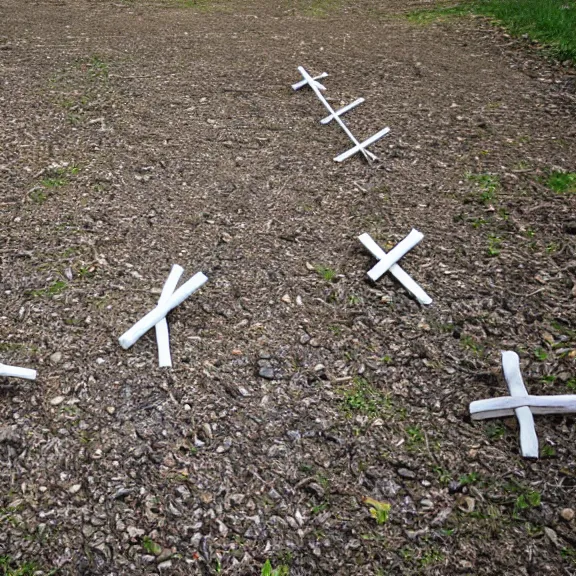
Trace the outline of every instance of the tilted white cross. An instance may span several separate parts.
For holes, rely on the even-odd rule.
[[[304,79],[292,85],[293,90],[298,90],[306,85],[310,86],[318,98],[328,111],[329,115],[321,120],[321,124],[327,124],[334,120],[338,123],[353,143],[354,147],[334,158],[335,162],[341,162],[360,151],[369,162],[378,159],[375,155],[366,149],[370,145],[389,133],[390,129],[387,127],[381,130],[369,138],[362,142],[358,141],[340,117],[345,113],[365,101],[364,98],[360,98],[336,111],[335,112],[320,91],[327,90],[318,80],[328,76],[328,74],[323,73],[313,78],[309,74],[301,65],[298,69]]]
[[[538,438],[535,430],[533,414],[561,414],[576,413],[576,395],[537,396],[528,394],[521,375],[519,356],[513,351],[502,351],[502,357],[503,373],[510,392],[510,396],[481,400],[472,402],[469,407],[472,419],[476,420],[511,416],[515,415],[519,423],[520,429],[520,442],[522,455],[527,458],[539,458]]]
[[[428,305],[432,303],[432,299],[426,293],[396,262],[402,258],[406,253],[420,242],[423,238],[423,234],[413,229],[407,237],[405,238],[388,253],[381,249],[368,233],[364,233],[358,238],[365,247],[379,262],[368,273],[369,277],[374,281],[378,280],[385,272],[389,271],[421,304]]]
[[[159,366],[171,366],[168,329],[166,319],[166,315],[206,283],[208,279],[202,272],[197,273],[177,290],[175,289],[183,270],[180,266],[174,265],[164,286],[157,306],[143,317],[119,338],[120,345],[125,349],[129,348],[144,334],[153,327],[156,326],[156,337],[158,346]]]
[[[0,377],[11,377],[24,379],[31,380],[35,380],[37,375],[36,370],[30,369],[11,366],[0,363]]]

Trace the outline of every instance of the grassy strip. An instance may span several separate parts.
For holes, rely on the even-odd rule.
[[[562,60],[571,60],[576,63],[576,0],[471,0],[462,2],[450,7],[440,7],[435,9],[418,11],[407,14],[408,20],[416,24],[429,24],[435,22],[441,22],[475,13],[493,18],[513,35],[518,36],[526,34],[532,39],[547,46],[552,55]]]
[[[494,18],[514,35],[521,35],[526,34],[531,38],[549,46],[554,55],[560,59],[566,59],[576,61],[576,0],[481,0],[472,4],[472,9],[476,12]]]

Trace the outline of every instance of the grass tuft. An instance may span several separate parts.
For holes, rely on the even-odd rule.
[[[576,194],[576,173],[568,172],[560,172],[556,171],[551,173],[547,181],[548,187],[558,194]],[[576,36],[576,28],[574,33]]]
[[[526,34],[532,39],[548,45],[555,56],[561,59],[567,59],[576,61],[576,2],[572,0],[481,0],[473,4],[473,9],[479,13],[494,18],[515,36]]]
[[[423,10],[407,13],[406,18],[412,23],[424,25],[440,22],[444,22],[473,13],[483,15],[494,19],[497,23],[505,28],[514,36],[526,35],[530,38],[547,46],[552,55],[562,60],[566,59],[576,62],[576,0],[472,0],[462,2],[454,6]]]

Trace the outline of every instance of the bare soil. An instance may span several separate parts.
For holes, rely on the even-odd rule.
[[[12,575],[32,561],[40,574],[141,574],[258,575],[266,559],[295,575],[472,574],[576,574],[576,524],[566,509],[576,509],[576,436],[573,417],[536,417],[542,458],[534,462],[520,457],[516,420],[470,421],[470,401],[507,394],[500,367],[500,350],[517,350],[530,393],[564,394],[576,389],[576,196],[554,192],[546,184],[550,171],[576,171],[575,70],[550,61],[524,40],[514,41],[482,19],[461,18],[418,25],[405,18],[410,10],[433,7],[433,2],[232,1],[219,3],[4,0],[0,6],[0,362],[38,369],[38,381],[3,380],[0,384],[0,557],[10,557]],[[210,277],[206,286],[168,316],[174,369],[158,369],[153,331],[126,352],[116,339],[154,305],[173,262]],[[332,159],[350,145],[340,129],[318,123],[326,113],[310,90],[291,91],[300,64],[313,73],[328,72],[327,93],[336,107],[363,95],[367,101],[347,116],[348,125],[361,140],[387,125],[391,134],[370,148],[381,160],[371,166],[358,156],[338,165]],[[423,309],[389,276],[371,284],[365,273],[375,263],[356,238],[365,231],[389,249],[415,227],[426,237],[401,263],[435,300]],[[363,497],[390,503],[389,521],[378,525]]]

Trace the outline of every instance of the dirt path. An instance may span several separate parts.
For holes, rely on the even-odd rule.
[[[407,20],[406,13],[430,2],[249,2],[185,5],[131,2],[40,1],[24,8],[19,0],[4,0],[0,10],[0,362],[39,369],[38,382],[0,382],[0,555],[62,574],[259,574],[265,561],[290,565],[293,575],[474,574],[573,574],[576,570],[576,525],[561,511],[576,508],[574,418],[536,417],[542,459],[532,462],[520,458],[515,420],[472,423],[467,412],[470,401],[506,394],[499,361],[500,350],[517,350],[529,392],[556,395],[576,390],[576,195],[554,193],[546,184],[550,172],[576,169],[575,72],[552,65],[479,19],[463,18],[422,26]],[[174,369],[158,369],[152,332],[125,352],[116,338],[155,304],[172,262],[184,266],[187,278],[201,269],[210,279],[207,286],[169,316]],[[381,160],[371,167],[356,156],[339,166],[331,159],[350,145],[339,129],[318,123],[324,111],[310,90],[292,93],[298,65],[331,75],[325,81],[335,107],[363,96],[367,100],[346,118],[359,139],[389,125],[392,133],[371,148]],[[367,231],[385,247],[396,244],[414,227],[426,234],[422,243],[405,257],[403,265],[435,300],[424,309],[387,277],[372,285],[365,275],[374,262],[356,239]],[[379,525],[361,499],[366,496],[391,503],[389,521]]]

